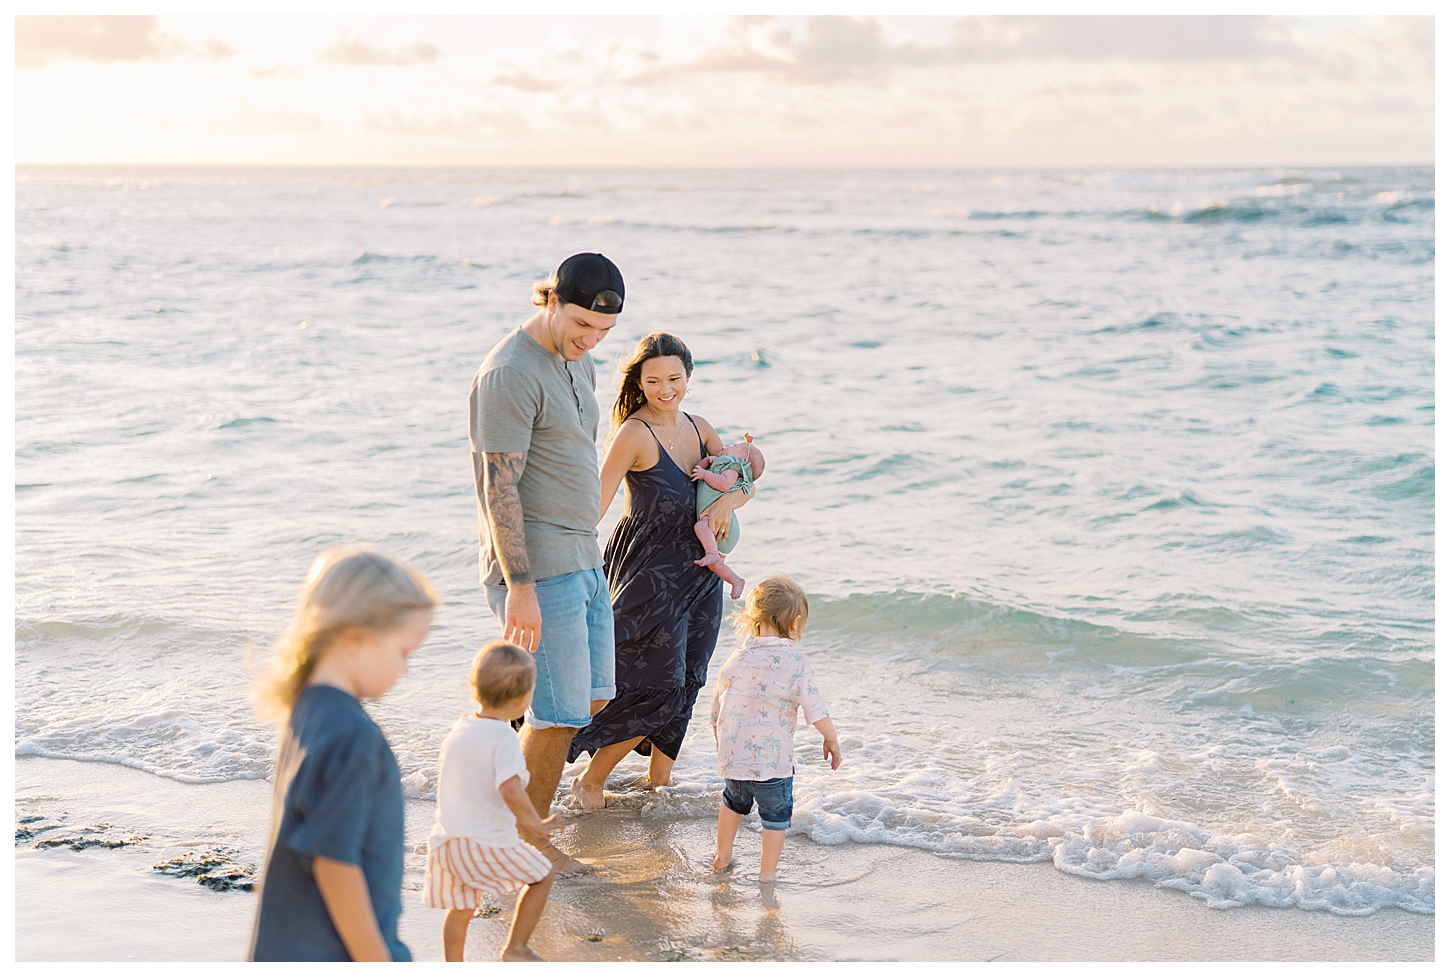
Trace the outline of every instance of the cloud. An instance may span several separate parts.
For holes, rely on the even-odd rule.
[[[362,122],[362,129],[392,135],[446,138],[484,134],[493,135],[517,136],[529,133],[531,128],[526,118],[515,110],[476,110],[456,115],[448,115],[430,118],[414,115],[405,116],[395,111],[384,113],[365,113]]]
[[[1115,60],[1152,61],[1247,61],[1298,53],[1283,18],[1263,16],[1133,15],[1070,15],[1062,16],[972,16],[957,19],[951,50],[964,61],[1015,59],[1090,61]]]
[[[202,42],[202,51],[207,58],[214,61],[227,59],[237,54],[237,50],[218,40],[205,38]]]
[[[807,19],[804,37],[799,39],[768,17],[737,17],[726,41],[684,67],[685,71],[708,73],[759,72],[790,83],[820,85],[852,79],[876,79],[888,68],[930,66],[951,58],[947,49],[908,42],[893,45],[887,42],[879,20],[834,16],[817,16]],[[668,69],[655,74],[663,76]]]
[[[1433,76],[1434,68],[1434,20],[1431,16],[1382,17],[1375,21],[1372,39],[1378,49],[1377,53],[1416,71]]]
[[[1032,97],[1046,97],[1101,98],[1116,99],[1140,94],[1145,90],[1140,83],[1126,78],[1100,76],[1084,82],[1071,82],[1058,85],[1039,86],[1026,94]]]
[[[433,44],[420,40],[406,47],[393,51],[388,51],[371,45],[344,32],[338,42],[318,54],[320,61],[351,66],[406,67],[435,61],[442,52]]]
[[[316,113],[281,110],[262,110],[246,107],[232,113],[229,128],[240,130],[297,132],[302,133],[316,133],[324,131],[325,125],[323,118]]]
[[[531,75],[515,67],[511,74],[495,76],[489,84],[512,88],[519,91],[529,93],[537,93],[558,91],[563,87],[561,83]]]
[[[897,70],[1011,60],[1039,61],[1183,63],[1283,61],[1329,76],[1345,77],[1346,58],[1313,52],[1296,44],[1285,18],[1264,16],[970,16],[957,19],[949,44],[889,43],[879,19],[836,16],[809,17],[800,36],[771,17],[735,17],[724,41],[693,61],[673,66],[650,66],[612,80],[631,85],[657,85],[672,82],[683,74],[756,73],[781,82],[818,87],[847,81],[877,82]],[[1408,28],[1405,43],[1425,47],[1425,27]]]
[[[236,54],[236,50],[220,41],[206,38],[199,47],[160,30],[156,16],[76,16],[31,15],[15,17],[16,68],[43,69],[57,61],[68,60],[105,64],[121,62],[164,61],[183,56],[198,56],[221,61]]]

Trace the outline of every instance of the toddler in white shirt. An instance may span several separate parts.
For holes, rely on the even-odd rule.
[[[799,709],[824,737],[823,754],[834,770],[840,766],[841,754],[837,734],[814,680],[812,668],[797,647],[809,612],[804,591],[790,577],[775,575],[764,580],[749,591],[744,610],[737,617],[737,633],[745,640],[720,669],[712,699],[711,721],[715,734],[720,774],[725,778],[713,866],[718,872],[733,865],[733,845],[741,820],[758,804],[762,825],[761,883],[773,883],[793,809],[794,735]]]
[[[497,898],[523,885],[502,957],[504,961],[542,961],[527,945],[546,903],[553,877],[552,864],[538,851],[520,839],[519,825],[541,840],[562,829],[557,814],[541,820],[525,791],[530,777],[511,721],[524,715],[535,685],[534,657],[520,647],[497,640],[481,648],[473,662],[469,681],[479,709],[460,718],[441,744],[435,822],[430,835],[422,900],[425,906],[449,910],[442,929],[446,961],[461,962],[469,922],[485,896]]]

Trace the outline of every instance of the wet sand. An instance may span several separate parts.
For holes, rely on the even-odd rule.
[[[919,960],[923,961],[1154,960],[1433,960],[1434,919],[1393,909],[1362,918],[1260,906],[1218,911],[1180,892],[1156,889],[1148,882],[1100,882],[1067,875],[1044,863],[1021,865],[948,859],[915,849],[851,844],[828,846],[788,837],[777,884],[765,887],[755,881],[760,835],[747,824],[737,842],[735,867],[727,873],[710,872],[704,856],[713,849],[713,825],[697,820],[662,823],[623,809],[576,817],[567,836],[571,848],[597,852],[602,877],[558,883],[534,944],[545,957],[576,960]],[[496,919],[476,919],[471,928],[467,959],[491,959],[504,942],[508,913]]]
[[[638,795],[624,794],[620,806],[585,815],[566,805],[565,848],[588,855],[601,869],[595,877],[557,882],[533,944],[544,957],[557,960],[914,960],[931,961],[1140,960],[1434,960],[1434,918],[1390,909],[1363,918],[1254,906],[1218,911],[1184,894],[1137,881],[1098,882],[1061,873],[1048,865],[961,861],[914,849],[852,844],[821,846],[799,837],[788,837],[777,884],[763,887],[754,878],[759,855],[758,820],[748,819],[737,843],[735,869],[717,875],[704,860],[713,846],[713,821],[641,815]],[[116,849],[40,849],[16,842],[16,960],[236,960],[244,956],[256,897],[246,892],[210,892],[189,880],[157,875],[150,866],[174,853],[176,839],[165,849],[156,840]],[[211,821],[255,826],[231,840],[245,849],[264,842],[271,786],[263,781],[189,786],[111,765],[31,759],[16,763],[17,812],[37,803],[58,811],[85,808],[120,831],[135,831],[183,812],[203,838]],[[441,914],[417,903],[423,857],[414,849],[408,855],[401,934],[418,961],[441,960]],[[468,960],[496,959],[511,917],[511,900],[495,917],[474,919],[465,953]],[[407,837],[415,849],[431,825],[432,803],[408,803]]]

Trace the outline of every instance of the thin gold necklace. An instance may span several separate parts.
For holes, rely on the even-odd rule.
[[[674,450],[673,433],[666,434],[666,439],[668,450],[672,452]],[[652,415],[656,418],[656,426],[664,427],[658,420],[658,415],[652,405],[647,405],[650,410]],[[678,419],[673,427],[678,428]]]

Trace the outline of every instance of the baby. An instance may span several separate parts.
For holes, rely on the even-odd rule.
[[[696,507],[698,520],[694,529],[706,555],[695,563],[700,566],[707,566],[731,586],[731,600],[739,599],[744,590],[745,580],[726,564],[721,554],[730,552],[738,541],[740,530],[735,514],[731,513],[729,532],[724,540],[717,543],[708,520],[701,515],[707,507],[730,491],[741,491],[748,495],[753,491],[753,483],[765,470],[765,460],[759,449],[754,447],[752,435],[746,433],[742,442],[725,446],[721,455],[703,457],[689,476],[697,485]]]
[[[532,656],[519,646],[496,640],[480,649],[473,661],[469,682],[479,710],[461,717],[441,743],[434,828],[429,837],[422,901],[425,906],[449,910],[442,926],[445,961],[461,963],[470,920],[486,897],[498,897],[522,886],[501,960],[507,961],[540,961],[527,945],[548,899],[554,868],[543,855],[520,839],[520,826],[539,839],[563,829],[556,814],[541,820],[526,792],[530,776],[510,721],[522,716],[533,694],[537,670]]]

